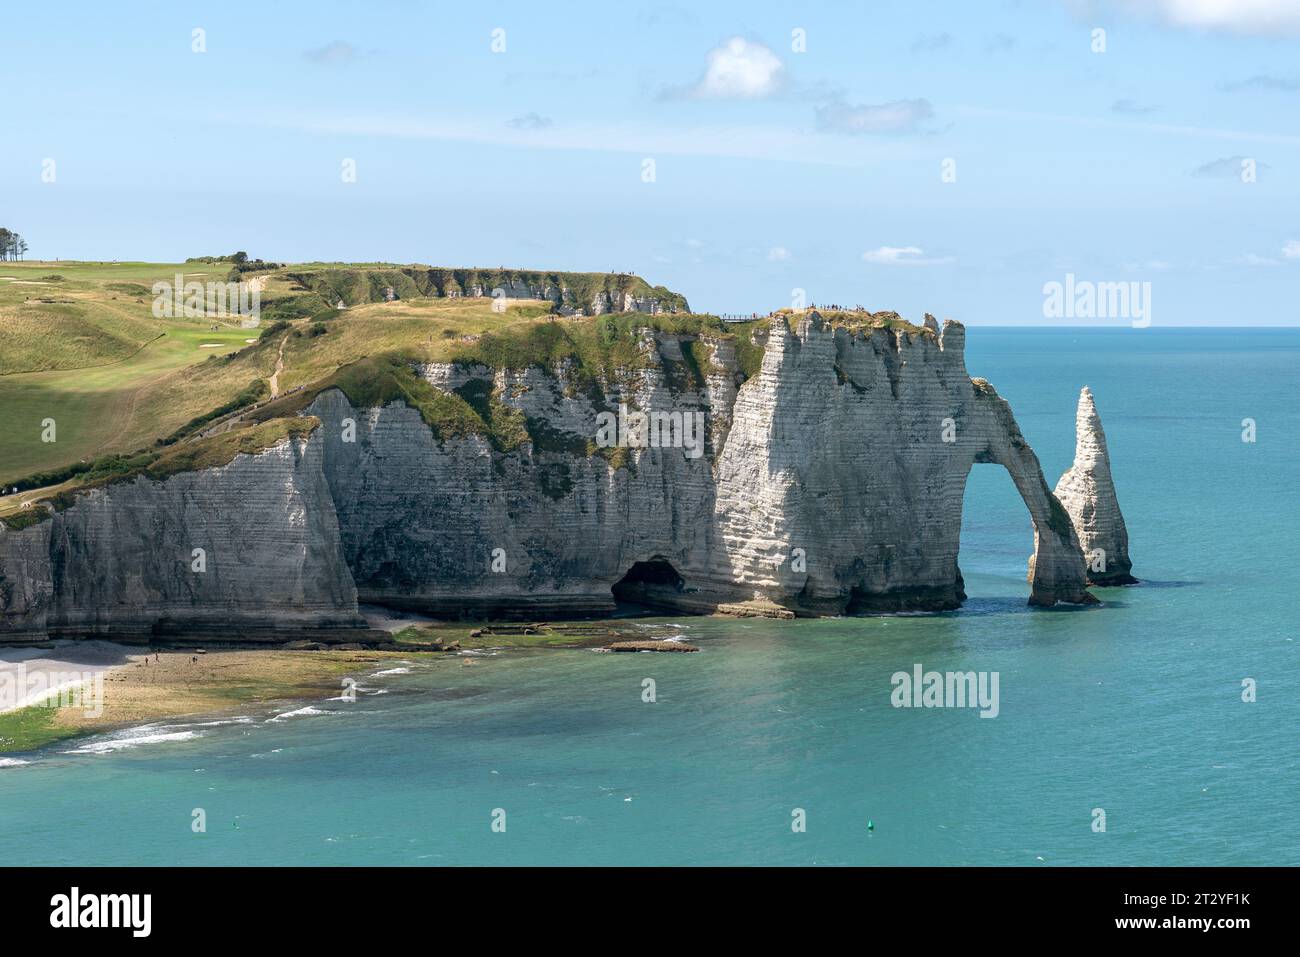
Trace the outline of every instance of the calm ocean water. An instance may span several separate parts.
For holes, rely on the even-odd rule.
[[[1028,518],[1004,470],[977,465],[968,485],[961,562],[971,600],[959,614],[788,622],[669,619],[704,650],[697,655],[616,655],[559,650],[412,664],[409,673],[365,678],[358,703],[316,702],[312,713],[215,725],[163,725],[53,748],[0,771],[0,860],[38,864],[1168,864],[1300,864],[1300,668],[1295,607],[1300,550],[1300,330],[1023,330],[972,328],[968,338],[968,370],[991,380],[1009,400],[1052,485],[1072,459],[1074,408],[1080,386],[1091,385],[1107,432],[1139,587],[1098,591],[1103,608],[1045,611],[1026,608],[1025,561],[1033,545]],[[1000,672],[1000,715],[991,721],[968,709],[894,709],[889,676],[918,662],[928,670]],[[1242,678],[1258,681],[1258,702],[1241,701]],[[1241,442],[1242,418],[1257,420],[1257,442]],[[657,682],[657,703],[642,703],[644,678]],[[207,812],[207,833],[190,830],[195,808]],[[806,812],[806,833],[791,832],[795,808]],[[506,833],[491,831],[494,809],[505,810]],[[1094,808],[1105,810],[1106,832],[1092,831]]]

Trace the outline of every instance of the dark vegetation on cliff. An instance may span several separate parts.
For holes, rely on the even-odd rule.
[[[492,383],[482,379],[472,379],[457,391],[448,392],[435,388],[416,372],[417,360],[411,354],[388,353],[378,356],[363,358],[340,368],[330,376],[299,391],[253,410],[245,417],[245,421],[260,422],[298,414],[329,389],[338,389],[356,408],[375,408],[399,401],[416,410],[440,441],[474,435],[484,435],[498,452],[512,451],[527,439],[522,414],[500,402],[492,393]]]
[[[645,347],[646,333],[658,333],[683,339],[688,379],[682,386],[699,389],[704,383],[703,365],[708,356],[695,350],[706,348],[708,339],[730,339],[751,347],[741,368],[747,378],[758,372],[763,349],[750,341],[757,325],[766,330],[768,320],[745,323],[724,323],[715,316],[694,314],[650,315],[627,313],[586,319],[520,324],[507,330],[488,332],[472,341],[451,346],[447,360],[462,365],[482,365],[490,368],[518,370],[534,367],[550,372],[563,365],[569,376],[584,387],[617,383],[626,379],[630,372],[662,363],[659,354]]]
[[[34,506],[21,511],[0,515],[0,524],[14,531],[21,531],[26,528],[33,526],[50,517],[50,510],[43,506]]]

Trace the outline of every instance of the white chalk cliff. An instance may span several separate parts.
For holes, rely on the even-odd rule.
[[[503,450],[483,435],[439,436],[404,402],[357,409],[337,387],[321,391],[304,411],[322,423],[314,431],[220,468],[153,481],[145,477],[88,491],[30,528],[0,528],[0,639],[39,635],[182,633],[195,627],[229,634],[356,629],[358,600],[446,615],[541,617],[609,613],[617,596],[679,611],[784,616],[956,609],[965,598],[958,559],[964,488],[971,465],[992,462],[1008,469],[1034,527],[1030,604],[1090,603],[1079,528],[1115,536],[1114,523],[1096,524],[1097,508],[1069,512],[1051,491],[1006,402],[984,380],[971,380],[964,363],[965,328],[957,322],[906,328],[836,326],[812,312],[776,316],[752,343],[763,348],[761,367],[744,374],[735,339],[719,335],[641,330],[642,365],[588,387],[564,361],[550,368],[439,364],[418,369],[425,381],[446,393],[487,395],[527,423],[527,441]],[[597,415],[621,407],[703,416],[703,455],[678,447],[628,448],[615,457],[592,451]],[[206,548],[207,571],[191,572],[192,549]]]
[[[1106,438],[1090,389],[1085,385],[1081,391],[1076,414],[1076,448],[1073,466],[1060,478],[1054,493],[1069,514],[1084,552],[1089,583],[1096,585],[1124,585],[1138,582],[1131,574],[1132,565],[1128,551],[1128,534],[1113,482]]]

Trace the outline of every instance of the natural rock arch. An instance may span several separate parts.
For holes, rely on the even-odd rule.
[[[1028,577],[1031,587],[1029,604],[1049,607],[1059,602],[1078,604],[1096,603],[1097,599],[1086,590],[1086,571],[1081,547],[1069,515],[1046,483],[1038,458],[1024,438],[1006,402],[981,380],[975,380],[977,404],[992,420],[991,427],[983,430],[988,439],[975,456],[974,463],[992,463],[1002,465],[1008,472],[1030,515],[1034,533],[1034,550],[1029,560]]]

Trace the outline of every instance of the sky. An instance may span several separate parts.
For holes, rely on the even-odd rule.
[[[1130,324],[1130,316],[1047,316],[1045,287],[1052,282],[1136,283],[1151,325],[1300,325],[1300,0],[1036,0],[662,4],[533,2],[91,3],[76,3],[10,5],[0,26],[0,52],[11,80],[0,123],[0,224],[23,234],[33,258],[175,261],[237,250],[275,261],[341,260],[635,273],[685,294],[695,310],[741,314],[810,302],[851,305],[986,324]]]

